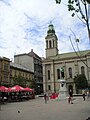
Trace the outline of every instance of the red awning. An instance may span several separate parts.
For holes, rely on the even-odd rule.
[[[18,85],[14,85],[16,86],[9,88],[10,89],[7,91],[12,92],[24,91],[24,88]]]
[[[23,89],[26,91],[31,92],[34,90],[32,89],[27,87]]]
[[[8,92],[8,88],[4,86],[0,86],[0,91],[3,92]]]

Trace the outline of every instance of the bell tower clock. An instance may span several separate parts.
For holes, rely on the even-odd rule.
[[[54,27],[51,23],[48,27],[47,34],[46,38],[45,36],[46,44],[46,58],[52,56],[56,56],[58,53],[58,39],[55,33]]]

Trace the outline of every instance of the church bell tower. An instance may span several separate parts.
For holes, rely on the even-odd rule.
[[[48,27],[47,36],[45,37],[46,43],[46,58],[52,56],[56,56],[58,53],[58,39],[55,33],[54,27],[51,23]]]

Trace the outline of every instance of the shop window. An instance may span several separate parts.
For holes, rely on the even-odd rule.
[[[81,68],[81,74],[85,74],[85,69],[83,65]]]

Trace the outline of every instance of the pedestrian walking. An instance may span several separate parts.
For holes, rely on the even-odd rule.
[[[47,92],[47,101],[49,101],[49,94]]]
[[[70,89],[69,93],[68,102],[69,103],[73,104],[72,100],[73,96],[73,93],[71,89]]]
[[[47,94],[45,92],[44,96],[45,104],[47,103]]]
[[[84,102],[85,100],[85,91],[84,90],[82,95],[83,97]]]
[[[87,101],[89,98],[89,91],[87,91]]]

